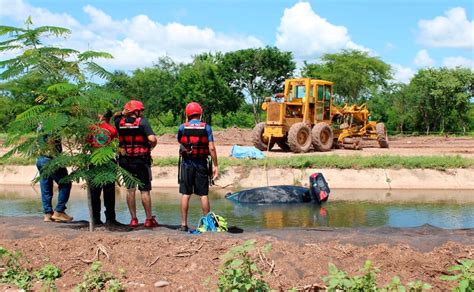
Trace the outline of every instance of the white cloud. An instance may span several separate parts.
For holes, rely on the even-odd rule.
[[[254,36],[229,35],[217,32],[210,28],[205,28],[177,23],[162,24],[151,19],[146,15],[137,15],[129,19],[114,19],[105,12],[90,5],[83,7],[83,11],[89,18],[89,22],[81,23],[71,16],[65,13],[59,14],[53,13],[46,9],[31,6],[22,0],[0,0],[0,18],[4,24],[5,19],[12,20],[20,25],[30,14],[35,25],[53,25],[66,27],[72,29],[72,36],[65,41],[61,41],[61,46],[82,50],[88,50],[107,51],[113,55],[115,59],[99,61],[109,69],[134,69],[138,67],[150,66],[162,56],[168,56],[179,62],[186,62],[191,60],[193,55],[205,52],[212,52],[219,51],[224,52],[253,47],[263,47],[263,42]]]
[[[416,55],[413,62],[414,62],[414,64],[420,67],[432,67],[435,63],[435,62],[429,55],[427,51],[428,50],[422,49],[424,50],[420,50]]]
[[[463,48],[470,49],[474,48],[474,20],[469,21],[467,18],[465,9],[461,7],[456,7],[445,12],[445,16],[439,16],[431,20],[421,20],[418,22],[419,30],[420,28],[418,41],[425,45],[433,47],[440,47]]]
[[[296,59],[307,59],[314,58],[324,53],[330,52],[334,52],[341,49],[357,49],[367,51],[369,50],[351,41],[347,28],[343,26],[339,26],[332,24],[327,20],[321,17],[314,12],[311,6],[308,2],[300,2],[289,8],[285,9],[284,13],[280,21],[276,36],[276,46],[283,50],[288,50],[293,52]]]
[[[399,82],[404,83],[409,83],[411,79],[415,74],[415,72],[412,68],[401,66],[403,65],[395,64],[391,64],[392,67],[394,71],[394,79]]]
[[[465,58],[461,56],[456,56],[458,57],[447,57],[443,59],[443,65],[449,68],[461,67],[470,68],[473,70],[474,70],[474,60]]]
[[[63,13],[59,14],[50,12],[49,10],[37,7],[33,7],[22,0],[0,0],[0,18],[9,18],[14,20],[22,24],[28,17],[28,16],[32,16],[35,25],[41,25],[64,26],[72,29],[76,27],[80,26],[79,22],[67,13]]]

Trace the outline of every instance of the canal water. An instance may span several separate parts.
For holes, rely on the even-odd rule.
[[[446,196],[439,192],[425,191],[410,192],[402,191],[353,191],[353,197],[350,190],[333,190],[331,194],[335,199],[331,200],[321,207],[312,203],[300,204],[250,205],[235,204],[225,199],[222,192],[210,194],[211,207],[214,212],[226,218],[230,226],[235,226],[248,230],[275,229],[300,227],[380,227],[384,226],[395,227],[415,227],[427,224],[442,228],[454,229],[463,228],[474,228],[474,200],[452,200],[453,191],[443,191],[451,196]],[[42,211],[39,188],[25,187],[0,187],[0,216],[41,216]],[[170,225],[180,225],[180,196],[176,189],[166,189],[152,192],[153,211],[160,223]],[[73,188],[67,212],[77,220],[88,220],[88,210],[85,190],[78,188]],[[126,204],[125,192],[117,190],[116,205],[117,218],[120,222],[129,223],[130,217]],[[189,224],[194,227],[201,216],[200,205],[197,197],[192,197],[189,215]],[[144,220],[143,208],[137,194],[137,209],[140,222]],[[470,198],[474,195],[472,191],[464,191],[456,194],[458,198]],[[437,198],[429,201],[425,198]],[[351,201],[356,197],[358,201]],[[392,198],[401,198],[396,201]]]

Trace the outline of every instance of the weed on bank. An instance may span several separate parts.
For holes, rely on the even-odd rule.
[[[470,168],[474,167],[474,159],[463,157],[459,155],[441,156],[404,156],[382,155],[371,156],[351,155],[346,156],[334,155],[291,155],[287,157],[271,157],[261,160],[239,159],[228,157],[219,157],[220,167],[222,169],[236,166],[250,168],[257,167],[280,168],[295,168],[299,169],[308,168],[324,168],[347,169],[368,169],[373,168],[396,169],[430,169],[441,170],[461,168]],[[0,160],[0,165],[34,165],[35,159],[20,157],[12,157]],[[153,160],[153,166],[163,167],[168,166],[178,166],[179,161],[179,157],[155,157]]]
[[[257,160],[245,159],[239,159],[228,157],[220,157],[219,160],[221,169],[238,166],[249,168],[257,167],[280,168],[294,168],[298,169],[311,168],[359,169],[381,168],[386,169],[431,169],[442,170],[460,168],[470,168],[474,167],[474,159],[470,158],[466,158],[458,155],[444,156],[400,156],[384,155],[370,156],[352,155],[348,156],[330,155],[291,155],[287,157],[270,157],[266,159]],[[178,157],[166,157],[164,158],[154,158],[154,166],[178,166]]]

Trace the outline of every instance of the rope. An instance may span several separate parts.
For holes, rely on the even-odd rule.
[[[269,185],[268,174],[267,165],[268,153],[270,149],[271,138],[271,134],[268,141],[268,142],[265,159],[264,166],[264,170],[266,174],[266,178],[267,188]]]

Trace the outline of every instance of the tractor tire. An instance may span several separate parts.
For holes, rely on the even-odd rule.
[[[290,148],[286,139],[284,140],[277,140],[276,143],[283,152],[287,152],[290,151]]]
[[[261,122],[256,125],[253,130],[252,138],[253,144],[256,148],[262,151],[267,151],[267,147],[269,148],[268,151],[272,149],[275,143],[274,141],[271,141],[269,146],[268,141],[268,139],[264,138],[263,135],[265,126],[265,122]]]
[[[320,122],[315,125],[312,130],[312,142],[314,147],[316,151],[320,151],[322,152],[329,151],[332,149],[334,141],[333,132],[331,127],[327,124],[323,122]]]
[[[288,133],[288,144],[291,151],[295,153],[303,153],[308,152],[311,146],[311,130],[309,126],[305,123],[299,122],[301,123],[296,123],[291,126]]]
[[[377,141],[378,141],[380,148],[388,148],[389,146],[388,142],[388,138],[384,123],[377,123],[376,126]]]

